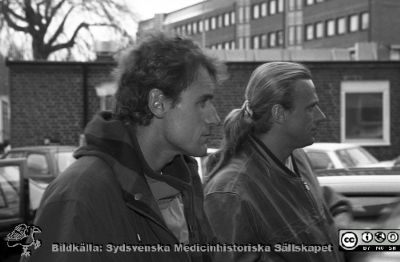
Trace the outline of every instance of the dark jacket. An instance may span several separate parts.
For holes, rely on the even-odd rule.
[[[41,228],[42,233],[35,236],[42,241],[42,246],[34,251],[29,261],[144,261],[209,261],[209,254],[196,253],[174,252],[174,245],[179,242],[166,225],[147,183],[144,175],[165,182],[182,192],[186,220],[188,224],[190,243],[210,243],[213,235],[203,210],[203,196],[196,161],[191,158],[180,155],[164,168],[162,176],[153,172],[145,161],[135,137],[134,128],[117,120],[113,120],[111,114],[104,112],[89,123],[85,131],[87,146],[81,148],[74,154],[78,159],[47,188],[34,223]],[[80,244],[96,244],[102,246],[102,252],[53,252],[61,248],[53,243]],[[142,252],[133,252],[132,248],[142,247]],[[115,247],[119,247],[119,252],[114,253]],[[166,252],[169,245],[171,252]]]
[[[321,189],[316,178],[313,176],[307,161],[294,161],[294,172],[285,167],[265,146],[262,142],[254,138],[249,138],[241,151],[212,174],[205,187],[205,210],[212,226],[220,242],[234,244],[261,244],[271,247],[264,252],[232,253],[219,253],[219,261],[290,261],[313,262],[342,261],[342,257],[337,248],[337,231],[328,208],[324,202]],[[298,252],[294,246],[299,247],[303,245],[326,245],[328,250],[331,244],[331,251],[314,253],[310,252]],[[293,159],[300,159],[305,157],[304,152],[295,150]],[[293,250],[290,252],[279,252],[286,248]]]

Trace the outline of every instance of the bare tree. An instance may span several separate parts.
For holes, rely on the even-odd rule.
[[[81,56],[90,57],[85,52],[93,54],[93,46],[95,38],[93,29],[101,27],[106,29],[101,31],[113,36],[119,45],[123,45],[132,41],[133,35],[132,27],[137,21],[135,14],[131,12],[123,0],[0,0],[0,26],[1,30],[7,30],[12,33],[5,41],[19,41],[22,39],[13,39],[20,33],[29,37],[30,42],[31,57],[36,60],[45,60],[49,59],[50,55],[64,52],[64,58],[71,55],[72,50],[75,49]]]

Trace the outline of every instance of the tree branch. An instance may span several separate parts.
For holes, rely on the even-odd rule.
[[[52,46],[49,47],[50,52],[54,52],[61,49],[65,48],[69,48],[73,47],[75,43],[75,39],[82,28],[84,28],[88,29],[89,27],[96,26],[105,26],[117,28],[117,26],[108,24],[106,23],[95,23],[91,24],[85,23],[81,23],[75,30],[73,34],[70,39],[66,42]]]
[[[74,6],[72,6],[68,11],[64,17],[62,21],[57,29],[51,38],[49,39],[48,44],[51,46],[62,32],[63,32],[65,23],[67,19],[73,10],[74,8]]]
[[[88,28],[90,25],[86,23],[81,23],[75,30],[73,34],[70,39],[66,42],[60,44],[54,45],[49,47],[50,53],[65,48],[70,48],[74,45],[75,41],[75,39],[77,35],[82,28]]]
[[[22,20],[22,21],[26,22],[25,17],[22,16],[13,11],[9,6],[9,1],[3,1],[2,4],[4,14],[10,14],[16,19]],[[11,17],[10,18],[11,20]]]
[[[10,27],[17,31],[21,31],[27,33],[29,33],[29,26],[23,27],[24,26],[20,26],[13,21],[9,15],[13,13],[14,13],[8,6],[7,7],[3,1],[2,5],[2,9],[4,17],[5,20]]]
[[[50,24],[51,21],[60,8],[62,7],[66,0],[61,0],[53,9],[52,7],[50,14],[48,14],[49,9],[51,5],[51,1],[50,0],[48,4],[47,8],[48,6],[46,13],[46,19],[48,20],[48,24]]]

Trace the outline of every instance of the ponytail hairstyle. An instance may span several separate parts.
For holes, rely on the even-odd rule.
[[[213,173],[221,166],[240,150],[243,143],[249,135],[266,133],[272,128],[272,107],[278,103],[288,110],[292,109],[293,105],[294,82],[303,79],[311,79],[311,73],[306,67],[300,64],[291,62],[269,62],[261,65],[254,70],[251,76],[245,91],[245,102],[241,108],[232,110],[225,119],[223,127],[224,131],[222,145],[219,153],[219,160],[217,166],[213,168]]]

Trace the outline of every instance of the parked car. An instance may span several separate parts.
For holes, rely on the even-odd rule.
[[[365,149],[358,145],[343,143],[315,143],[302,149],[307,153],[307,155],[310,161],[311,165],[314,170],[329,169],[338,169],[358,167],[393,167],[395,160],[387,161],[379,161]]]
[[[338,170],[328,171],[332,174],[334,173],[349,172],[345,175],[318,176],[321,186],[328,186],[347,197],[352,204],[354,221],[346,229],[396,229],[400,228],[400,168],[386,169],[388,168],[361,168],[348,171],[344,170]],[[399,252],[360,252],[359,257],[355,257],[350,261],[355,262],[381,262],[385,261],[389,262],[400,261],[400,256]],[[366,172],[367,169],[371,169],[370,171]],[[375,173],[381,173],[376,176]],[[371,175],[363,175],[366,173]]]
[[[43,188],[39,185],[43,183],[36,182],[28,178],[27,171],[27,161],[23,158],[15,158],[13,159],[1,159],[0,162],[0,241],[0,261],[2,261],[9,255],[15,253],[17,249],[8,248],[4,238],[19,224],[31,224],[33,220],[35,212],[34,208],[37,209],[38,204],[47,185],[48,184],[42,184]],[[32,202],[37,203],[35,207],[32,207]]]
[[[50,145],[48,146],[37,146],[21,147],[13,148],[3,155],[3,159],[25,158],[27,162],[28,173],[29,177],[37,181],[41,181],[47,183],[51,181],[67,168],[71,164],[76,160],[73,156],[73,152],[75,151],[76,147],[72,146],[56,145]]]
[[[382,174],[376,175],[363,175],[354,170],[351,171],[346,175],[317,176],[321,186],[329,186],[337,192],[346,196],[352,204],[353,208],[355,223],[354,228],[371,228],[378,227],[384,221],[380,220],[387,216],[388,216],[395,207],[400,204],[399,200],[400,192],[400,169],[398,169],[397,174],[389,173],[386,175]],[[384,168],[381,168],[383,173]]]
[[[15,249],[8,248],[3,238],[14,229],[14,227],[20,224],[31,224],[44,192],[49,183],[75,161],[73,154],[76,147],[72,146],[35,146],[14,148],[7,152],[0,161],[0,261],[15,251]]]

